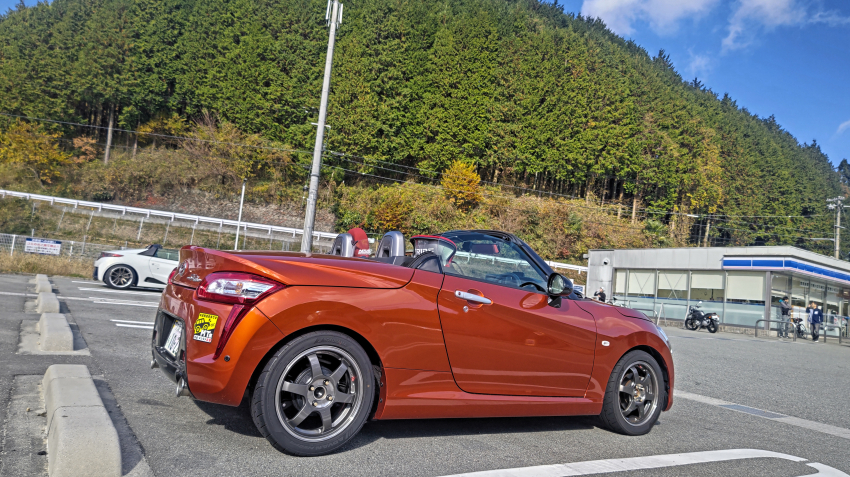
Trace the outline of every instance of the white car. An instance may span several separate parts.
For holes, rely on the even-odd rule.
[[[170,274],[178,265],[179,251],[175,249],[165,249],[156,243],[144,249],[119,250],[103,252],[94,264],[93,279],[104,282],[107,286],[117,289],[127,289],[135,286],[150,288],[165,288]]]

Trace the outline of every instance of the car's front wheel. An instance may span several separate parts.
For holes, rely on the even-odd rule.
[[[279,450],[299,456],[313,456],[327,454],[341,447],[355,436],[365,423],[371,410],[375,389],[371,362],[362,347],[348,335],[332,331],[318,331],[303,335],[286,344],[268,362],[254,387],[251,402],[251,413],[258,430]]]
[[[608,382],[600,418],[605,427],[615,432],[628,435],[642,435],[648,433],[655,423],[667,401],[662,372],[656,360],[645,351],[635,350],[624,355],[614,368]]]
[[[127,289],[133,286],[138,278],[133,268],[127,265],[119,264],[111,267],[104,273],[104,281],[107,286],[117,289]]]

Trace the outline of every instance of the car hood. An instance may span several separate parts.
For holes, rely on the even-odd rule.
[[[218,271],[228,271],[252,273],[273,279],[288,286],[320,286],[366,288],[399,288],[407,284],[413,276],[414,270],[404,267],[357,258],[350,258],[320,254],[258,251],[228,252],[187,245],[180,250],[180,266],[187,265],[173,279],[175,283],[194,289],[207,274]]]

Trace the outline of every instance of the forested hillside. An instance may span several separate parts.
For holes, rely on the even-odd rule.
[[[328,150],[351,155],[328,154],[328,163],[339,167],[333,183],[371,176],[431,183],[456,160],[474,165],[485,184],[504,194],[547,193],[583,198],[588,205],[618,204],[624,220],[656,219],[687,243],[701,243],[709,223],[711,244],[789,244],[828,250],[832,244],[807,242],[805,237],[830,237],[832,221],[824,200],[843,193],[840,178],[816,143],[802,144],[773,119],[754,116],[727,95],[714,92],[696,80],[684,81],[663,51],[655,55],[610,33],[600,21],[567,15],[559,7],[533,0],[357,0],[347,2],[337,41],[328,119]],[[207,157],[223,181],[302,183],[309,155],[297,151],[312,148],[327,38],[324,0],[55,0],[32,7],[19,7],[0,19],[0,113],[86,125],[82,126],[4,117],[3,131],[27,132],[54,142],[63,168],[100,168],[101,152],[112,113],[116,127],[149,135],[115,134],[124,159],[138,147],[185,152],[192,157]],[[153,134],[250,142],[252,150],[167,138]],[[43,187],[54,187],[77,176],[57,169],[45,176],[34,169]],[[6,133],[0,157],[12,163],[14,134]],[[122,194],[118,191],[75,190],[79,194]],[[194,167],[173,170],[198,175]]]

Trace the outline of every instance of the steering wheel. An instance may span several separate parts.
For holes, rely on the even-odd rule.
[[[538,289],[540,291],[544,293],[546,293],[546,289],[545,291],[541,286],[534,282],[529,282],[531,281],[523,283],[522,284],[518,286],[521,288],[524,287],[528,285],[531,285]]]

